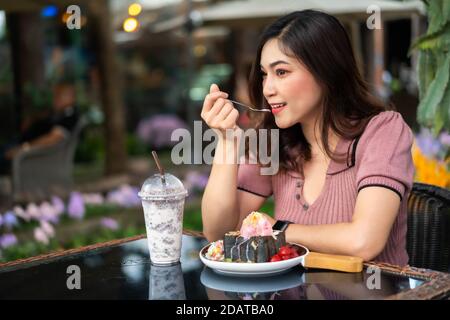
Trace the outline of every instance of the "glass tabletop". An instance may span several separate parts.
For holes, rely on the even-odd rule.
[[[166,267],[154,266],[150,264],[147,242],[145,238],[79,252],[59,255],[56,257],[0,267],[0,299],[147,299],[170,300],[236,299],[243,300],[332,299],[381,299],[412,290],[424,284],[427,280],[406,275],[381,272],[365,268],[361,273],[346,273],[304,268],[297,266],[282,274],[255,278],[246,278],[220,275],[203,265],[198,255],[201,248],[208,243],[204,238],[190,235],[183,235],[181,263]]]

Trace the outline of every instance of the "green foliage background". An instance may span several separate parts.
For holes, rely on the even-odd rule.
[[[428,21],[428,29],[425,35],[419,38],[416,42],[412,44],[410,52],[414,50],[419,50],[418,61],[418,81],[420,102],[418,108],[418,122],[423,126],[430,128],[436,136],[444,129],[448,130],[450,127],[450,84],[449,84],[450,72],[450,1],[446,0],[423,0],[426,6]]]

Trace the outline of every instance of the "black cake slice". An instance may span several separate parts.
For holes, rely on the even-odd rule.
[[[268,262],[272,256],[276,254],[279,251],[280,247],[286,244],[284,232],[278,230],[273,232],[273,236],[254,236],[249,238],[245,238],[241,236],[239,231],[234,231],[226,233],[224,239],[224,248],[226,261],[241,262]]]

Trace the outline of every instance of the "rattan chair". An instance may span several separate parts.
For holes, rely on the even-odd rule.
[[[450,272],[450,191],[436,186],[419,183],[414,183],[412,190],[408,199],[408,220],[407,243],[407,250],[410,258],[409,263],[412,266],[431,269],[446,272]]]
[[[87,123],[86,119],[81,117],[72,133],[66,131],[66,137],[58,144],[46,147],[33,147],[26,151],[21,152],[13,158],[12,165],[12,175],[13,197],[16,200],[38,200],[48,198],[49,195],[54,194],[66,195],[72,187],[72,179],[74,155],[80,133]]]

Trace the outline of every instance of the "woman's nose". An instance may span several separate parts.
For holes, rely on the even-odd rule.
[[[269,97],[274,95],[276,91],[275,88],[273,81],[268,77],[266,77],[266,78],[263,82],[263,94],[265,97]]]

